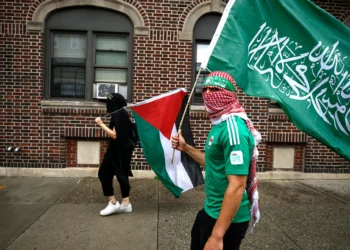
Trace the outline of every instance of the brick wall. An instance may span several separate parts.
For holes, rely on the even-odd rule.
[[[78,166],[76,162],[76,145],[78,140],[101,140],[101,157],[106,149],[107,144],[106,135],[95,125],[94,118],[106,114],[102,108],[43,108],[41,103],[43,99],[44,55],[44,33],[27,32],[27,24],[43,0],[0,0],[0,114],[0,166],[15,167],[41,167],[58,168]],[[134,36],[133,77],[133,102],[137,102],[179,87],[191,89],[192,73],[192,41],[180,41],[178,37],[187,16],[195,7],[209,1],[203,0],[186,0],[178,1],[162,0],[158,1],[148,0],[125,0],[126,3],[131,4],[140,12],[150,32],[148,36]],[[316,172],[349,172],[350,164],[315,140],[296,129],[283,113],[269,113],[268,99],[248,97],[239,90],[238,95],[247,112],[262,135],[263,141],[259,146],[258,171],[272,170],[273,150],[274,145],[295,145],[295,171]],[[191,111],[190,117],[196,145],[203,150],[206,136],[210,128],[210,121],[204,111]],[[314,2],[343,22],[350,14],[350,0],[315,0]],[[136,148],[133,159],[133,169],[149,169],[140,148]],[[5,152],[5,147],[10,146],[22,145],[21,153]],[[221,2],[227,4],[227,0]]]
[[[350,1],[346,0],[312,0],[314,3],[329,13],[333,15],[333,16],[341,21],[344,21],[346,18],[350,16]]]
[[[1,1],[0,8],[0,105],[1,109],[0,126],[1,147],[0,160],[2,165],[9,163],[13,166],[27,167],[34,166],[58,167],[56,163],[52,162],[45,158],[46,154],[42,142],[43,123],[42,114],[40,103],[43,97],[43,38],[42,34],[28,34],[26,31],[26,18],[29,9],[32,3],[27,1],[22,3],[15,1]],[[22,146],[22,152],[18,153],[10,153],[4,152],[6,146],[18,146]],[[53,151],[57,151],[57,147],[53,147]]]

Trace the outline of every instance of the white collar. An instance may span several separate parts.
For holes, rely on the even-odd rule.
[[[245,120],[248,120],[248,118],[246,114],[247,113],[231,113],[229,114],[224,114],[214,119],[211,119],[213,125],[216,125],[226,120],[230,117],[233,116],[237,116]]]

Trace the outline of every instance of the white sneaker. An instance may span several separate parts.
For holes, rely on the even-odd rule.
[[[117,212],[132,212],[132,206],[130,202],[127,206],[122,202]]]
[[[116,204],[113,204],[110,200],[106,208],[100,211],[100,215],[104,216],[109,215],[113,213],[115,213],[119,210],[120,206],[119,202],[117,200]]]

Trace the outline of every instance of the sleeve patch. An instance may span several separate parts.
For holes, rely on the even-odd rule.
[[[243,164],[243,155],[242,151],[232,151],[230,155],[230,161],[232,165],[239,165]]]

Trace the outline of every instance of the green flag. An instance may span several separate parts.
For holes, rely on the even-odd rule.
[[[264,1],[260,0],[230,0],[226,8],[209,47],[209,52],[201,67],[211,71],[221,70],[230,73],[246,94],[253,96],[266,97],[278,101],[284,111],[293,122],[295,126],[326,145],[343,157],[350,160],[350,47],[350,30],[338,20],[308,0],[287,1],[283,0]]]

